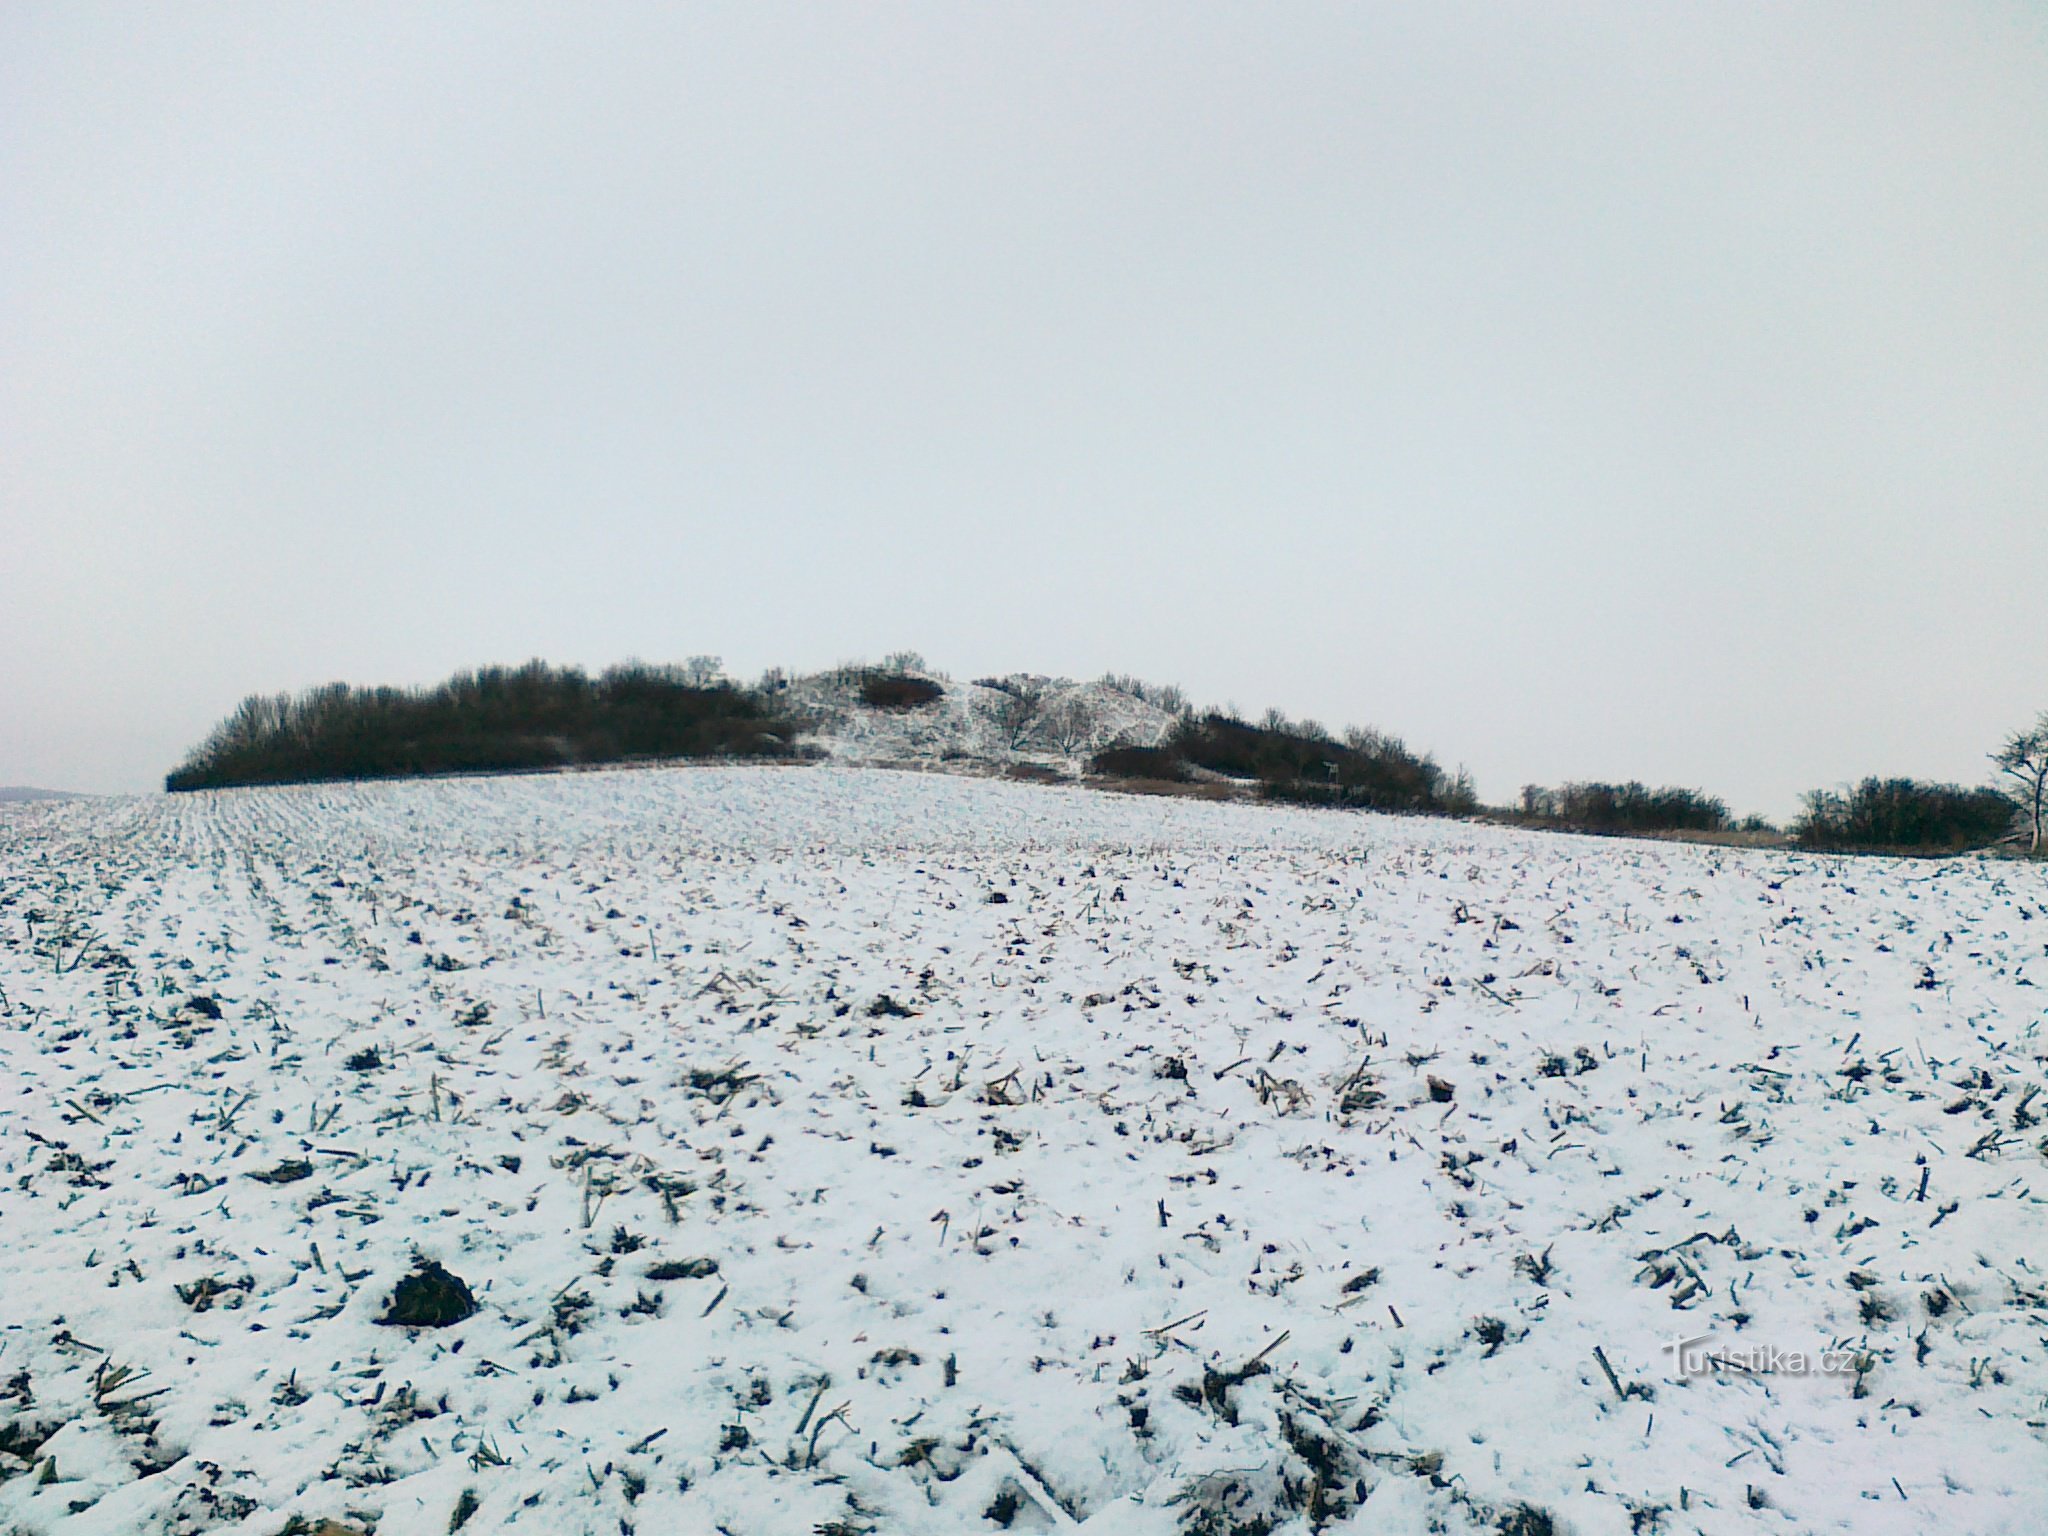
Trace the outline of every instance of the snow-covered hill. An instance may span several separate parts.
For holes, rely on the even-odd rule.
[[[1363,1532],[2034,1532],[2048,1496],[2048,1224],[2042,1219],[2044,872],[2017,864],[1857,862],[830,767],[667,770],[256,791],[0,809],[0,1529],[27,1533],[530,1532]],[[1703,1337],[1725,1362],[1687,1375],[1669,1342]]]

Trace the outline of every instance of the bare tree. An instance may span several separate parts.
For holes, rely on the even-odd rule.
[[[687,686],[695,688],[708,688],[718,682],[723,673],[722,659],[712,655],[696,655],[688,658],[683,665],[683,673]]]
[[[1465,765],[1460,764],[1452,776],[1448,786],[1443,792],[1442,801],[1444,809],[1455,815],[1470,815],[1479,809],[1479,800],[1476,787],[1476,781]]]
[[[1045,712],[1044,733],[1058,752],[1072,756],[1091,744],[1099,724],[1096,712],[1084,698],[1069,694],[1050,706]]]
[[[2010,780],[2005,791],[2028,819],[2030,831],[2030,852],[2039,853],[2043,836],[2044,802],[2048,802],[2048,711],[2043,711],[2029,728],[2012,734],[1992,758],[2001,775]]]
[[[1017,751],[1039,720],[1045,708],[1045,693],[1042,686],[1027,679],[1013,682],[991,683],[985,685],[994,691],[995,698],[979,701],[979,708],[1002,735],[1006,749]]]
[[[1345,744],[1354,751],[1370,756],[1397,756],[1406,753],[1405,743],[1399,738],[1371,726],[1363,727],[1353,726],[1347,728],[1344,737]]]

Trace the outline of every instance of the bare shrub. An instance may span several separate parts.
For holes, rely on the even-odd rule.
[[[861,677],[860,696],[862,702],[872,708],[891,710],[903,710],[927,706],[944,696],[944,688],[928,678],[884,671],[871,671]]]
[[[1095,754],[1089,763],[1090,771],[1099,776],[1116,778],[1184,782],[1189,776],[1188,764],[1163,748],[1124,744],[1109,747]]]

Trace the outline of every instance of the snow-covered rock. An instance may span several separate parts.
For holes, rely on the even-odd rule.
[[[1030,763],[1075,772],[1092,754],[1112,745],[1156,745],[1174,723],[1174,714],[1114,684],[1019,674],[967,682],[924,670],[883,674],[918,678],[944,691],[931,703],[905,708],[877,708],[861,701],[861,684],[871,669],[849,667],[793,679],[770,703],[809,724],[802,743],[832,759],[851,764],[971,768]]]

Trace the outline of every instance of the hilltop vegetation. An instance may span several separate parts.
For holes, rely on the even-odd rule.
[[[727,682],[681,668],[633,664],[610,669],[598,677],[536,661],[514,669],[491,667],[463,673],[431,689],[357,688],[339,682],[298,695],[250,696],[165,781],[171,791],[265,784],[549,768],[662,757],[785,757],[794,754],[795,724],[773,716],[758,697]]]
[[[1293,802],[1396,811],[1468,813],[1479,807],[1469,776],[1447,774],[1429,755],[1416,755],[1398,738],[1370,728],[1349,730],[1341,741],[1315,722],[1290,722],[1275,711],[1255,725],[1225,711],[1184,715],[1162,741],[1152,748],[1119,746],[1100,752],[1091,760],[1094,771],[1104,776],[1185,781],[1201,775],[1256,783],[1262,797]]]

